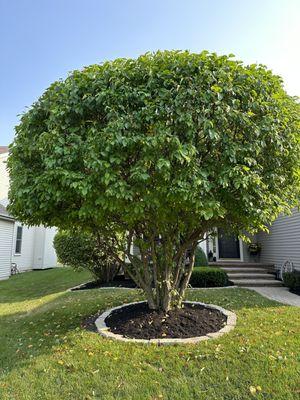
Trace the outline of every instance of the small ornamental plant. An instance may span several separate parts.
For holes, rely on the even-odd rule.
[[[128,273],[145,294],[150,308],[166,311],[181,306],[193,269],[197,243],[217,227],[229,229],[238,236],[246,232],[252,234],[264,228],[282,212],[287,212],[297,203],[299,196],[299,104],[284,91],[282,80],[262,65],[246,65],[230,56],[220,56],[206,52],[195,54],[185,51],[161,51],[146,54],[134,59],[121,59],[90,66],[72,73],[64,80],[54,82],[23,116],[16,130],[16,137],[10,148],[8,166],[10,173],[10,212],[19,220],[30,225],[42,224],[67,229],[75,227],[88,231],[110,225],[113,239],[120,232],[126,235],[128,244],[110,250],[115,259],[123,263]],[[133,241],[139,248],[139,255],[133,252]]]
[[[248,246],[249,253],[252,255],[256,255],[260,253],[262,248],[260,243],[250,243]]]

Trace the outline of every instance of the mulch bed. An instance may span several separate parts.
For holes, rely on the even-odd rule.
[[[98,332],[95,323],[96,319],[103,313],[103,311],[99,311],[99,312],[95,314],[85,318],[82,322],[81,324],[81,328],[91,332]]]
[[[147,303],[140,303],[124,307],[113,312],[107,317],[105,321],[107,325],[113,333],[119,334],[129,338],[143,339],[166,338],[185,338],[196,337],[219,331],[226,324],[227,318],[220,311],[208,308],[200,305],[185,303],[183,308],[166,312],[168,313],[154,311],[149,309]]]
[[[130,279],[125,279],[122,277],[116,277],[112,282],[108,283],[100,283],[95,281],[89,282],[78,287],[71,289],[73,291],[95,289],[107,287],[111,287],[130,288],[135,288],[137,287],[135,283]]]
[[[291,294],[292,293],[300,296],[300,287],[298,287],[294,289],[290,289]]]

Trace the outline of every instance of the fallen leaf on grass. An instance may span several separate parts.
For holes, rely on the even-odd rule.
[[[261,392],[262,390],[261,386],[255,386],[257,387],[253,386],[250,386],[249,389],[251,394],[254,395],[258,392]]]
[[[256,387],[252,386],[250,386],[249,389],[251,394],[254,395],[255,395],[257,390],[256,391]]]
[[[95,374],[99,372],[99,369],[98,369],[94,371],[92,371],[92,374]]]

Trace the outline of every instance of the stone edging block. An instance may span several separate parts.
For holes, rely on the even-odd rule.
[[[199,342],[208,340],[218,338],[226,333],[230,332],[235,327],[236,323],[236,314],[221,307],[215,305],[209,304],[194,301],[185,301],[184,303],[201,305],[209,308],[217,310],[224,314],[228,318],[225,326],[217,332],[209,333],[203,336],[187,338],[168,338],[148,339],[140,339],[128,338],[121,335],[111,332],[109,328],[105,323],[105,319],[114,311],[130,305],[144,303],[144,301],[139,301],[115,307],[106,311],[97,318],[95,322],[97,329],[101,336],[111,339],[126,342],[146,344],[166,345],[185,344],[194,344]]]

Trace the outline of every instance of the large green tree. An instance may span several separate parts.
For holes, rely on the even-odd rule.
[[[66,80],[53,83],[23,116],[16,130],[16,137],[10,149],[9,165],[11,181],[10,198],[10,211],[24,223],[52,225],[65,229],[76,227],[88,229],[110,225],[112,237],[116,231],[127,232],[127,246],[125,252],[130,262],[127,266],[128,272],[145,292],[151,308],[166,310],[180,305],[194,265],[194,252],[198,241],[215,227],[229,228],[239,234],[263,229],[281,212],[286,212],[297,203],[299,196],[299,108],[297,102],[284,91],[281,80],[262,65],[245,65],[229,56],[219,56],[205,52],[199,54],[177,51],[167,51],[144,55],[136,59],[119,59],[73,72]],[[140,255],[132,254],[133,241],[139,246]]]

